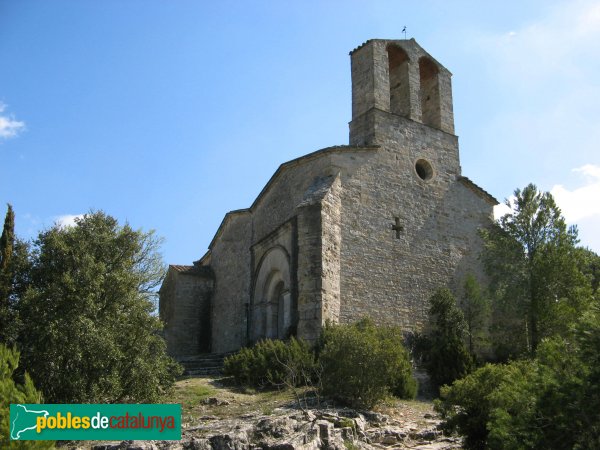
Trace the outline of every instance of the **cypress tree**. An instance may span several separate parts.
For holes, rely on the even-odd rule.
[[[11,286],[10,261],[13,253],[14,235],[14,213],[11,205],[9,203],[5,218],[3,230],[0,240],[0,342],[5,342],[7,338],[6,331],[9,327],[10,314],[9,305],[9,298]]]
[[[0,270],[4,274],[8,269],[8,267],[12,253],[12,249],[14,241],[14,213],[11,205],[9,203],[5,218],[3,230],[0,240]]]

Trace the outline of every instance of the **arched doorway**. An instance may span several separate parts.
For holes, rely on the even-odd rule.
[[[276,246],[269,250],[262,258],[255,275],[254,282],[254,290],[250,313],[249,340],[256,341],[264,338],[283,339],[290,335],[294,315],[291,292],[289,260],[289,256],[283,247]]]
[[[279,271],[274,271],[267,288],[267,294],[265,300],[266,304],[265,337],[273,339],[283,339],[288,337],[289,329],[291,325],[291,295],[289,289],[285,284]]]

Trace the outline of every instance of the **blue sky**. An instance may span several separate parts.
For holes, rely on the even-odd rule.
[[[56,221],[66,223],[91,209],[101,209],[136,228],[153,229],[166,239],[163,250],[166,263],[188,264],[203,255],[226,211],[248,207],[280,163],[324,147],[347,143],[351,112],[349,51],[369,38],[402,38],[401,27],[452,72],[456,131],[459,136],[463,173],[501,200],[530,182],[554,193],[569,222],[579,224],[581,242],[600,253],[600,1],[592,1],[362,1],[290,1],[105,0],[0,0],[0,202],[14,204],[18,235],[28,239]]]

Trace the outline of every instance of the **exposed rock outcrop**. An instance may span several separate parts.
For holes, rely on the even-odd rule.
[[[314,450],[321,449],[336,450],[386,448],[428,450],[446,450],[462,448],[460,439],[455,437],[446,437],[438,429],[439,420],[428,415],[418,422],[409,420],[402,421],[384,414],[371,412],[359,412],[352,410],[311,410],[300,412],[282,408],[269,416],[258,414],[248,414],[241,418],[221,420],[211,417],[205,420],[198,426],[184,430],[181,441],[126,441],[119,443],[95,445],[91,450],[291,450]]]

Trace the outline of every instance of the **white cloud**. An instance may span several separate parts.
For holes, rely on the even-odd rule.
[[[62,228],[75,226],[76,222],[75,223],[75,219],[79,219],[83,218],[84,214],[78,214],[76,215],[67,215],[57,216],[55,219],[55,224]]]
[[[587,164],[579,168],[573,169],[574,172],[580,172],[584,175],[593,178],[600,178],[600,166],[596,166],[591,164]]]
[[[533,88],[545,79],[565,76],[585,79],[589,76],[596,78],[591,70],[598,63],[593,59],[600,54],[598,43],[600,39],[600,3],[596,0],[566,1],[551,9],[543,16],[517,30],[512,30],[503,34],[485,36],[482,42],[487,50],[497,59],[495,69],[510,82],[516,81],[520,84]]]
[[[494,218],[495,220],[499,220],[502,216],[511,212],[512,212],[512,208],[507,205],[506,201],[494,206],[493,210]],[[512,206],[512,204],[515,198],[513,194],[508,200]]]
[[[584,185],[580,187],[570,190],[562,185],[555,185],[550,191],[561,209],[566,220],[570,223],[576,223],[584,219],[595,217],[600,217],[600,166],[596,166],[591,164],[588,164],[572,170],[583,175]]]
[[[6,105],[0,102],[0,139],[4,138],[4,139],[13,137],[17,136],[20,132],[24,130],[25,126],[24,122],[15,120],[12,116],[5,113],[6,109]]]
[[[592,164],[587,164],[581,167],[573,169],[572,172],[582,174],[583,185],[574,189],[569,189],[560,184],[553,185],[550,191],[567,222],[574,224],[584,219],[596,217],[600,218],[600,167]],[[504,215],[512,211],[512,207],[507,206],[506,201],[499,204],[494,207],[494,216],[497,220]],[[513,205],[516,198],[513,195],[508,198],[508,202]]]
[[[600,140],[600,111],[597,107],[600,102],[600,41],[600,2],[596,0],[577,0],[560,3],[553,7],[539,10],[543,13],[534,20],[520,28],[494,34],[483,32],[476,40],[489,79],[494,81],[489,89],[499,97],[492,97],[501,103],[496,110],[491,109],[486,133],[490,138],[490,151],[511,152],[519,157],[529,159],[523,166],[528,166],[543,157],[543,170],[563,164],[572,167],[586,161],[600,164],[596,143]]]

